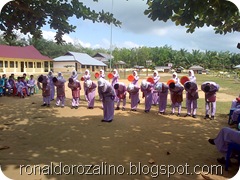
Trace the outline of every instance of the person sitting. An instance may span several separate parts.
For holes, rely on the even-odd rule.
[[[231,109],[236,108],[238,107],[236,106],[240,106],[240,93],[239,96],[235,99],[233,100],[231,105]]]
[[[228,127],[223,127],[219,132],[216,138],[212,139],[209,139],[208,142],[213,145],[215,145],[219,152],[223,154],[224,156],[220,158],[217,158],[217,161],[221,164],[225,164],[226,160],[225,158],[228,150],[228,144],[231,143],[235,143],[240,145],[240,131],[237,131]]]

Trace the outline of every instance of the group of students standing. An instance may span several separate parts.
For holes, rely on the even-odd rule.
[[[126,89],[125,92],[121,91],[120,92],[118,96],[127,97],[122,93],[126,93],[126,90],[129,94],[129,98],[131,99],[131,111],[136,111],[139,100],[140,102],[139,95],[139,91],[142,90],[142,97],[145,98],[145,112],[148,113],[153,105],[159,105],[159,114],[165,114],[167,105],[167,100],[168,92],[170,92],[171,106],[171,114],[175,114],[175,110],[177,107],[177,116],[181,116],[181,112],[183,97],[183,91],[186,90],[186,100],[187,114],[184,116],[191,116],[196,119],[197,103],[197,99],[199,98],[198,93],[198,87],[196,83],[196,77],[194,76],[194,72],[190,69],[189,75],[185,80],[181,78],[182,82],[174,71],[171,81],[170,79],[166,84],[161,82],[160,83],[160,78],[157,71],[154,71],[152,78],[142,81],[140,87],[137,85],[139,78],[136,71],[133,71],[133,79]],[[214,119],[215,114],[216,110],[216,93],[219,89],[219,85],[214,82],[208,81],[201,84],[201,89],[205,94],[206,110],[206,114],[205,119],[209,118],[210,119]]]
[[[168,91],[170,92],[171,106],[171,114],[175,114],[175,109],[178,108],[176,115],[180,117],[183,98],[183,91],[186,90],[186,101],[187,113],[184,117],[191,116],[196,119],[198,92],[198,87],[196,83],[196,78],[193,71],[191,69],[189,72],[187,79],[178,79],[177,73],[173,72],[172,79],[166,83],[160,82],[160,77],[157,71],[154,71],[152,77],[142,81],[140,86],[138,85],[139,77],[137,71],[135,71],[127,78],[130,82],[127,87],[123,82],[119,82],[119,75],[116,69],[113,70],[111,78],[111,82],[105,79],[104,70],[100,70],[100,74],[94,77],[98,79],[97,84],[96,84],[91,80],[91,76],[88,68],[80,79],[83,83],[84,96],[88,104],[88,109],[93,109],[95,100],[96,90],[98,90],[99,97],[102,102],[103,113],[104,115],[103,122],[112,122],[114,115],[114,110],[125,110],[126,106],[127,92],[130,100],[130,111],[137,111],[138,104],[140,103],[140,90],[142,93],[142,97],[145,98],[145,111],[146,113],[150,112],[152,105],[159,105],[159,113],[164,115],[166,112]],[[65,106],[65,84],[66,80],[63,78],[62,73],[58,73],[58,77],[53,77],[52,72],[47,75],[39,75],[37,86],[42,89],[43,101],[44,102],[42,106],[50,106],[50,101],[54,99],[55,88],[56,86],[57,96],[56,105],[63,107]],[[214,82],[208,81],[201,84],[201,90],[205,93],[206,111],[205,119],[214,119],[216,108],[216,93],[219,89],[219,85]],[[73,71],[71,76],[68,80],[68,86],[72,91],[72,108],[78,108],[79,104],[81,85],[76,71]],[[122,107],[120,108],[121,103],[122,103]],[[114,106],[116,101],[116,107]]]

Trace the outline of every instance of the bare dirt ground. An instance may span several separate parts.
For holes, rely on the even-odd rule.
[[[205,166],[204,170],[209,172],[212,165],[219,165],[215,159],[222,156],[214,146],[210,145],[207,140],[214,137],[222,127],[227,125],[227,115],[223,116],[218,114],[215,120],[203,120],[204,112],[198,111],[198,115],[196,119],[166,115],[158,115],[158,106],[153,106],[150,113],[144,113],[144,101],[142,98],[137,112],[133,112],[129,111],[130,104],[128,99],[126,111],[115,111],[115,116],[112,123],[102,123],[101,121],[103,114],[100,101],[96,100],[95,109],[87,109],[87,103],[81,98],[80,109],[71,109],[71,91],[66,87],[67,100],[65,108],[61,108],[55,107],[55,102],[52,101],[51,107],[41,107],[42,101],[41,95],[39,94],[23,99],[16,97],[0,97],[0,110],[1,114],[0,127],[0,160],[1,168],[5,175],[15,180],[25,180],[29,179],[33,180],[58,179],[60,180],[71,179],[150,179],[155,176],[159,179],[168,179],[167,173],[172,173],[170,179],[203,179],[202,175],[197,175],[193,172],[193,168],[196,167],[196,172],[202,172],[201,167]],[[33,168],[36,164],[42,166],[52,164],[65,165],[65,174],[59,175],[59,169],[55,169],[55,173],[48,175],[46,170],[40,174],[34,175]],[[238,167],[236,165],[229,168],[228,172],[224,171],[224,165],[222,174],[212,176],[208,175],[214,179],[222,179],[232,177],[236,174]],[[80,175],[79,172],[87,172],[87,168],[92,165],[91,173],[94,168],[101,166],[103,175]],[[234,97],[221,93],[217,94],[218,101],[229,102],[229,106]],[[73,173],[67,168],[72,165],[86,165],[84,170],[83,166],[79,169],[73,169]],[[31,165],[28,169],[20,168],[21,165]],[[183,108],[182,115],[186,114],[186,108]],[[117,173],[122,175],[114,175],[114,168]],[[204,97],[202,92],[200,92],[200,98]],[[166,113],[170,113],[170,108],[169,106]],[[188,167],[188,169],[183,169],[183,166]],[[171,167],[167,172],[167,166]],[[227,111],[222,114],[228,114],[228,109]],[[109,170],[109,165],[113,168]],[[70,175],[64,175],[69,172]]]

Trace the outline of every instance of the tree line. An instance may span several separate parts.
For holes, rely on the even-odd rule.
[[[151,47],[125,48],[116,48],[111,52],[115,59],[112,59],[112,67],[116,67],[116,63],[119,61],[125,62],[127,68],[131,68],[137,65],[140,66],[144,66],[152,69],[156,66],[165,66],[169,63],[173,64],[174,68],[181,66],[185,68],[188,68],[194,65],[200,65],[206,69],[219,70],[224,71],[233,69],[236,65],[240,64],[240,54],[234,53],[227,51],[226,52],[208,51],[192,50],[192,52],[189,52],[185,49],[175,50],[170,46],[166,45],[161,47]],[[19,38],[11,42],[11,45],[21,46],[32,45],[37,49],[43,54],[53,59],[54,58],[64,55],[67,51],[71,51],[85,53],[89,54],[91,57],[97,53],[110,53],[108,49],[95,49],[82,47],[80,44],[64,43],[60,45],[53,41],[44,39],[43,38],[37,39],[28,38],[28,39],[23,38],[19,39]],[[2,36],[0,36],[0,44],[9,44],[9,42],[6,42]],[[153,61],[151,65],[147,67],[146,61],[150,60]]]

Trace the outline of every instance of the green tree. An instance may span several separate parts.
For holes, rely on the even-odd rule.
[[[55,40],[60,43],[64,42],[62,36],[67,33],[73,32],[77,28],[68,22],[69,18],[74,16],[78,19],[82,18],[83,20],[87,19],[93,22],[103,22],[108,24],[112,23],[116,26],[120,26],[121,22],[115,19],[111,13],[102,11],[100,12],[96,12],[88,7],[78,0],[50,0],[52,1],[44,0],[15,0],[8,3],[3,7],[0,18],[0,30],[4,32],[4,37],[7,42],[9,42],[16,39],[16,35],[13,30],[20,30],[21,33],[25,34],[30,33],[34,39],[41,38],[42,34],[42,30],[41,29],[44,25],[49,24],[51,29],[56,30]],[[94,0],[92,1],[98,1]]]
[[[236,31],[240,32],[240,18],[238,9],[233,3],[226,0],[147,0],[148,8],[144,12],[152,21],[158,20],[166,22],[167,20],[171,20],[173,22],[177,25],[185,26],[187,28],[187,32],[193,33],[196,28],[200,28],[204,26],[213,26],[216,33],[224,34]]]

